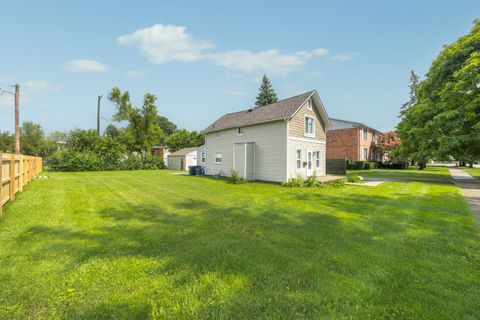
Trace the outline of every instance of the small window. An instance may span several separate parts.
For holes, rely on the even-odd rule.
[[[302,168],[302,151],[301,149],[297,149],[296,152],[296,166],[297,170]]]
[[[368,150],[369,149],[365,148],[363,150],[363,160],[368,160]]]
[[[221,138],[221,133],[222,132],[218,131],[216,133],[216,138]]]
[[[205,160],[205,154],[203,151],[201,154],[201,162],[204,163],[205,163],[206,158]]]
[[[368,130],[367,129],[363,129],[363,139],[366,140],[368,139]]]
[[[243,135],[244,133],[244,128],[243,127],[239,127],[237,130],[237,134],[239,135]]]
[[[313,104],[313,102],[311,98],[309,100],[308,98],[307,105],[307,109],[312,110]]]
[[[376,140],[376,133],[374,132],[372,132],[372,140],[375,144]]]
[[[314,135],[314,119],[311,117],[306,116],[305,119],[305,134],[308,135]]]
[[[222,154],[218,152],[217,152],[215,156],[215,163],[222,163]]]
[[[320,168],[320,151],[316,151],[315,153],[316,159],[316,167],[319,168]]]

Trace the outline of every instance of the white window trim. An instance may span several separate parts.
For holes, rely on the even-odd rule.
[[[215,156],[214,161],[215,164],[222,164],[222,153],[220,152],[215,152]],[[217,159],[220,158],[220,162],[217,162]],[[220,156],[221,157],[217,157],[218,153]]]
[[[308,110],[313,110],[313,102],[312,98],[309,98],[307,101],[306,106]]]
[[[304,136],[307,137],[315,137],[315,118],[311,116],[307,115],[305,115],[304,118]],[[306,121],[307,118],[312,119],[312,132],[314,133],[307,133],[306,130],[307,130]]]
[[[222,138],[222,136],[221,131],[217,131],[216,134],[216,138],[218,139]]]
[[[243,136],[244,134],[244,128],[242,127],[237,127],[237,135],[239,136]],[[242,133],[240,133],[240,128],[242,131]]]
[[[316,156],[315,162],[317,170],[319,167],[320,169],[320,151],[314,151],[315,153],[315,158]]]
[[[363,140],[368,140],[368,129],[365,129],[364,127],[363,132]],[[365,134],[366,131],[366,136]]]
[[[206,161],[205,152],[202,152],[201,155],[201,163],[205,163]]]
[[[297,172],[303,170],[303,149],[301,148],[296,148],[295,157],[295,167]],[[300,151],[300,167],[299,169],[297,164],[299,159],[298,158],[298,151]]]
[[[367,148],[363,148],[363,157],[364,159],[362,160],[368,160],[368,150]]]

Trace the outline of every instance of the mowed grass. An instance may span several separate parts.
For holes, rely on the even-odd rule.
[[[222,180],[172,175],[167,171],[136,171],[131,172],[49,173],[50,179],[35,180],[11,203],[6,206],[0,222],[0,318],[141,319],[450,319],[478,319],[480,315],[480,236],[471,213],[455,186],[418,183],[385,183],[378,187],[347,186],[343,188],[283,188],[275,184],[254,183],[233,186]]]
[[[461,169],[473,176],[477,178],[478,179],[480,179],[480,168],[476,168],[462,167]]]
[[[427,182],[450,183],[452,180],[447,167],[439,166],[428,166],[423,170],[418,170],[418,167],[411,167],[408,169],[403,170],[395,169],[381,169],[359,170],[349,170],[347,173],[348,176],[358,175],[367,178],[387,179],[391,180],[419,182]]]

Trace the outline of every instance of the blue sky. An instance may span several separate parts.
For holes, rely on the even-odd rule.
[[[285,98],[312,89],[317,89],[331,117],[362,122],[381,130],[392,130],[397,123],[399,106],[408,99],[408,82],[410,69],[422,76],[444,44],[450,43],[469,31],[475,18],[480,18],[480,1],[236,1],[98,1],[11,1],[2,3],[0,14],[0,87],[7,89],[17,81],[21,86],[21,121],[34,121],[41,124],[47,132],[76,128],[94,128],[96,124],[96,100],[98,94],[106,94],[114,86],[130,91],[134,104],[139,105],[145,92],[157,95],[159,113],[166,116],[181,128],[201,130],[223,114],[247,108],[254,104],[261,76],[264,72],[270,77],[279,98]],[[0,130],[13,130],[13,97],[4,94],[0,99]],[[102,127],[108,125],[114,110],[113,106],[104,98],[102,106]]]

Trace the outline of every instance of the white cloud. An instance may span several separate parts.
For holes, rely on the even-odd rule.
[[[33,80],[23,81],[20,79],[12,77],[0,77],[0,86],[2,89],[13,93],[15,89],[14,90],[13,84],[18,83],[20,86],[20,107],[41,106],[46,104],[41,102],[45,97],[59,91],[60,87],[43,80]],[[0,108],[13,108],[14,104],[14,96],[9,93],[0,94]]]
[[[308,60],[316,56],[325,56],[329,52],[325,49],[320,49],[322,48],[309,51],[301,51],[291,54],[283,53],[276,49],[269,50],[265,51],[253,52],[246,50],[233,50],[222,53],[210,54],[209,57],[215,64],[234,70],[246,72],[260,71],[274,74],[285,75],[305,65]]]
[[[330,57],[328,50],[323,48],[306,51],[299,51],[292,53],[285,53],[275,49],[253,52],[249,50],[239,49],[222,52],[215,52],[211,50],[214,46],[211,42],[198,39],[187,32],[187,28],[182,26],[156,24],[152,26],[137,30],[130,34],[120,36],[117,40],[122,45],[135,47],[153,63],[157,65],[175,61],[186,63],[196,61],[207,61],[230,70],[251,73],[265,72],[270,74],[285,75],[304,66],[311,59],[317,57],[345,61],[353,59],[353,55],[338,55]]]
[[[106,72],[109,68],[108,66],[104,64],[94,60],[76,59],[78,60],[73,60],[66,63],[64,65],[65,70],[75,73],[86,72],[90,72],[99,73]]]
[[[117,40],[120,44],[130,46],[136,46],[153,64],[161,64],[172,61],[190,62],[202,59],[204,50],[214,46],[208,41],[198,40],[194,39],[191,35],[186,32],[187,28],[180,26],[156,24],[154,26],[138,30],[130,34],[120,36]]]
[[[34,80],[36,81],[28,81],[23,85],[23,89],[24,89],[31,92],[56,92],[60,90],[60,86],[53,85],[46,81],[38,80]]]
[[[351,61],[355,59],[357,55],[358,54],[341,54],[339,55],[335,55],[331,58],[334,60],[341,61]]]
[[[124,74],[128,77],[133,78],[140,78],[145,76],[145,72],[143,71],[129,70],[131,71],[129,71]]]

